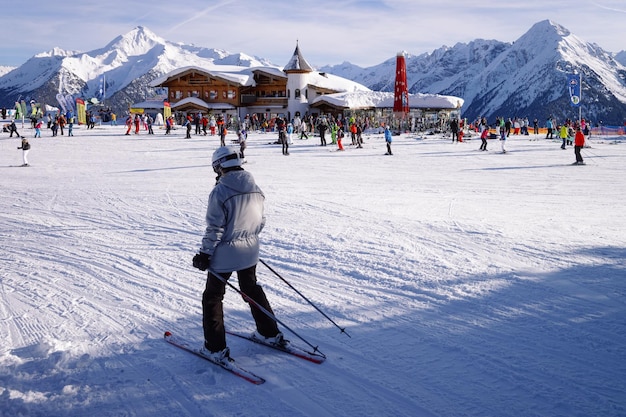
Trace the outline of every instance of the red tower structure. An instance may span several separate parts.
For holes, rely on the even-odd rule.
[[[405,59],[404,52],[400,52],[397,54],[396,65],[396,70],[394,92],[394,99],[393,112],[399,117],[404,118],[409,111],[409,102]]]

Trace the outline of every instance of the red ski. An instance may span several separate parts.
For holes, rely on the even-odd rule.
[[[310,352],[305,349],[291,343],[284,345],[279,345],[268,343],[260,339],[253,337],[254,336],[235,332],[227,331],[227,334],[251,341],[297,357],[317,364],[321,364],[326,360],[326,356],[319,352]]]
[[[171,332],[166,331],[164,335],[164,340],[170,344],[210,362],[239,377],[247,381],[256,385],[264,384],[265,379],[241,367],[235,363],[234,359],[230,358],[225,361],[216,361],[202,354],[199,349],[193,348],[188,341],[175,337]]]

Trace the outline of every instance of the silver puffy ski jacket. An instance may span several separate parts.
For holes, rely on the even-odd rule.
[[[264,206],[264,194],[256,184],[251,174],[243,170],[234,170],[222,175],[209,196],[206,217],[206,228],[200,251],[211,256],[211,269],[217,272],[231,272],[241,270],[252,266],[258,263],[259,255],[259,235],[265,225]]]

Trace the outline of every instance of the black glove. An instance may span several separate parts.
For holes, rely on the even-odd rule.
[[[209,268],[210,264],[210,256],[204,253],[200,252],[193,257],[193,266],[198,269],[202,271],[206,271]]]

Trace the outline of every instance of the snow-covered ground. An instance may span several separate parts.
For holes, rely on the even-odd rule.
[[[327,362],[318,366],[239,339],[228,340],[236,361],[268,380],[257,387],[163,342],[163,331],[169,330],[201,343],[201,296],[206,276],[190,265],[203,233],[206,200],[214,181],[209,159],[219,140],[215,137],[184,138],[184,134],[125,136],[121,127],[75,128],[75,137],[31,138],[30,168],[20,168],[19,140],[0,137],[0,333],[0,416],[419,416],[582,416],[626,416],[626,215],[626,144],[621,137],[597,138],[583,152],[587,166],[572,166],[574,149],[560,150],[560,142],[519,136],[507,140],[508,154],[500,154],[498,141],[490,141],[488,153],[478,151],[479,139],[454,144],[439,136],[394,136],[393,156],[386,156],[382,135],[366,136],[363,150],[348,146],[344,153],[318,146],[317,139],[297,140],[286,157],[269,134],[251,133],[246,165],[266,194],[267,226],[262,235],[262,258],[347,331],[347,337],[260,264],[257,272],[278,317],[328,356]],[[224,302],[227,328],[252,332],[252,319],[241,297],[229,289]]]

